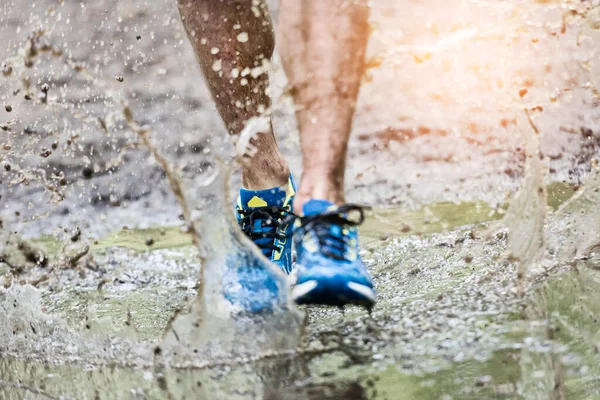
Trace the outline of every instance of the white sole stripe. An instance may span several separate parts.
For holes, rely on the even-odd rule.
[[[302,297],[309,293],[317,287],[318,283],[316,280],[311,280],[295,285],[292,291],[292,296],[295,300]]]
[[[353,282],[348,282],[347,285],[351,290],[360,294],[364,297],[372,301],[376,300],[375,299],[375,294],[374,290],[369,287],[368,286]]]

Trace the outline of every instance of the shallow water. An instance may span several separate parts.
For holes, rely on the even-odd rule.
[[[199,266],[193,262],[194,248],[190,245],[139,252],[135,231],[126,231],[132,241],[115,241],[116,247],[98,247],[99,262],[108,267],[103,276],[107,282],[99,292],[90,276],[87,289],[79,279],[67,281],[70,271],[63,271],[61,290],[42,294],[41,304],[46,313],[65,319],[71,328],[91,331],[92,336],[106,335],[120,338],[136,337],[148,343],[153,355],[147,358],[139,348],[137,361],[129,355],[90,355],[65,366],[63,356],[51,357],[52,363],[5,358],[2,363],[4,392],[8,397],[39,396],[93,397],[183,398],[193,396],[204,398],[423,398],[457,397],[549,398],[558,373],[563,395],[593,396],[600,390],[593,378],[598,357],[595,351],[598,272],[582,266],[534,284],[525,297],[519,295],[516,263],[508,258],[507,231],[495,222],[472,224],[474,206],[431,205],[440,225],[455,224],[449,232],[371,237],[369,226],[376,226],[376,216],[365,228],[364,257],[378,284],[379,304],[371,315],[355,307],[343,311],[320,308],[306,310],[308,323],[302,345],[292,353],[229,357],[211,361],[200,349],[191,359],[157,351],[171,311],[191,302],[195,295],[194,278]],[[385,215],[388,221],[403,216],[398,211],[376,210],[373,215]],[[431,228],[429,222],[414,223],[415,232]],[[91,308],[97,310],[93,316],[75,313]],[[418,213],[403,215],[405,220],[417,220]],[[79,352],[86,349],[70,350],[71,357]],[[488,220],[496,219],[487,212]],[[18,325],[14,316],[9,320]],[[17,349],[23,344],[12,343]]]

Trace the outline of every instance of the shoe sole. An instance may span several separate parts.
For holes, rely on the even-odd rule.
[[[370,309],[374,305],[376,295],[374,290],[368,286],[354,282],[341,282],[338,280],[311,280],[295,285],[292,291],[292,297],[296,304],[342,306],[349,304],[360,305]]]

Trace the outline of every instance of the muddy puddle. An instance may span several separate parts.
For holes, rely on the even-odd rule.
[[[111,354],[88,351],[77,339],[65,344],[78,347],[50,353],[32,351],[30,360],[22,360],[21,343],[9,343],[1,365],[3,394],[8,398],[221,398],[323,399],[370,398],[376,399],[449,398],[585,398],[599,394],[597,334],[600,275],[592,258],[558,270],[548,269],[548,276],[532,281],[524,296],[517,275],[517,261],[510,259],[507,228],[487,209],[474,221],[481,204],[463,204],[452,207],[446,203],[429,205],[437,226],[423,219],[424,210],[407,213],[389,209],[373,211],[364,230],[364,257],[378,285],[379,303],[370,315],[357,307],[343,310],[321,308],[303,309],[307,323],[301,342],[293,352],[266,353],[216,359],[205,354],[205,349],[189,349],[195,357],[183,359],[162,349],[165,331],[171,322],[167,317],[191,304],[198,291],[196,279],[200,266],[194,261],[197,249],[172,229],[130,230],[101,239],[93,252],[97,262],[105,267],[102,288],[97,287],[98,278],[75,279],[70,271],[62,272],[60,289],[36,291],[43,313],[64,321],[70,331],[80,332],[91,341],[101,339]],[[582,205],[564,185],[549,186],[549,202],[563,214]],[[162,232],[171,236],[172,246],[140,248],[147,235]],[[411,221],[412,232],[387,232],[381,221]],[[35,324],[20,327],[20,334],[35,336]],[[24,318],[10,317],[13,329],[24,324]],[[130,339],[142,340],[146,348],[125,343]]]
[[[600,399],[600,210],[598,64],[600,14],[598,1],[453,1],[443,10],[436,1],[373,0],[368,61],[355,119],[346,178],[349,200],[373,206],[361,228],[362,256],[377,285],[378,304],[369,312],[360,308],[294,307],[287,294],[291,279],[266,263],[236,227],[231,210],[239,183],[235,147],[227,137],[204,86],[174,3],[115,0],[84,2],[14,0],[0,4],[0,68],[0,258],[0,392],[3,398],[294,399]],[[276,57],[270,69],[273,119],[279,143],[295,177],[301,173],[298,139],[284,74]],[[263,291],[274,311],[247,315],[225,298],[223,290],[236,283],[235,260],[255,260],[268,272]]]

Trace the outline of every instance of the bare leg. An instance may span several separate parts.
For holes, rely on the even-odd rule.
[[[185,27],[220,115],[230,134],[239,134],[243,128],[245,121],[264,112],[270,105],[270,99],[265,93],[268,83],[268,77],[266,73],[255,78],[247,71],[262,65],[263,60],[269,60],[272,55],[274,46],[273,28],[266,4],[261,0],[178,0],[179,10]],[[289,169],[277,147],[272,128],[267,132],[260,133],[250,142],[258,151],[242,165],[242,184],[248,189],[259,190],[284,185],[288,182]]]
[[[303,157],[303,174],[299,190],[293,208],[300,210],[305,201],[311,198],[328,200],[338,204],[344,203],[344,176],[347,145],[363,69],[365,51],[369,33],[367,0],[282,0],[280,15],[280,34],[283,62],[291,85],[295,103],[300,108],[296,113],[299,127]]]

